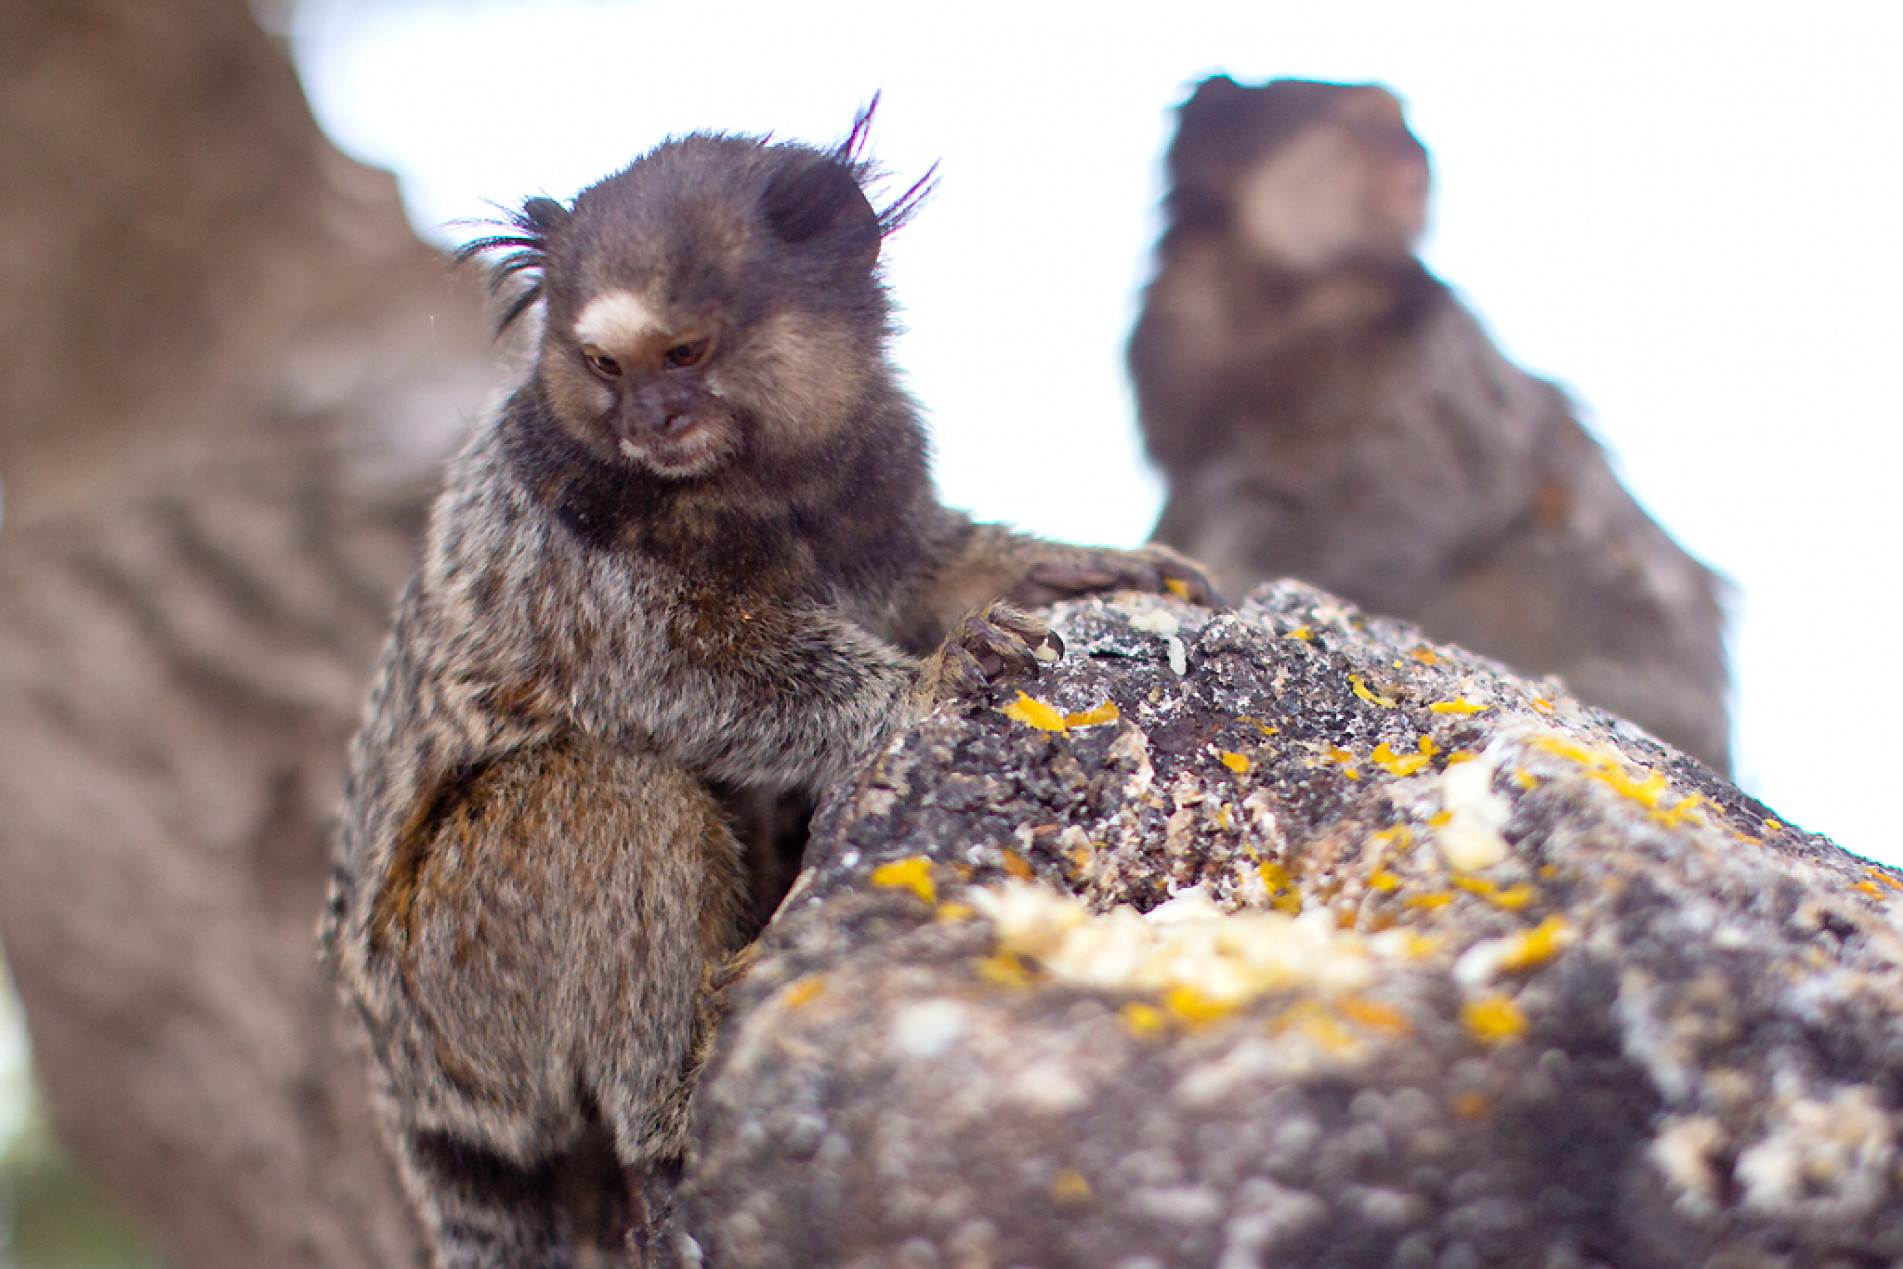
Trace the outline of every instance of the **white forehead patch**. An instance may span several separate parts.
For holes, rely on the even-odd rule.
[[[585,306],[575,321],[574,334],[580,342],[603,348],[625,348],[638,343],[651,332],[659,330],[659,324],[651,310],[641,298],[626,290],[613,290],[596,297]]]

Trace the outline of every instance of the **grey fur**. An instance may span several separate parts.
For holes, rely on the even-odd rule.
[[[1426,153],[1405,125],[1397,99],[1377,86],[1284,81],[1248,88],[1219,76],[1204,82],[1185,105],[1171,156],[1170,228],[1128,352],[1148,447],[1168,478],[1170,495],[1155,537],[1205,560],[1221,585],[1238,592],[1283,575],[1297,577],[1534,674],[1559,674],[1580,697],[1625,715],[1722,770],[1728,762],[1727,678],[1718,579],[1676,545],[1629,495],[1559,389],[1512,366],[1461,302],[1413,256],[1428,197]]]
[[[813,794],[867,764],[904,720],[1009,675],[1031,672],[1044,626],[996,600],[1035,603],[1121,585],[1209,594],[1198,570],[1162,547],[1124,553],[1056,545],[971,522],[935,502],[920,419],[886,364],[889,306],[875,269],[880,239],[901,216],[875,212],[863,192],[862,125],[835,151],[701,134],[666,143],[564,206],[540,199],[497,244],[544,304],[541,355],[521,385],[453,463],[432,520],[425,566],[403,596],[352,754],[325,944],[366,1031],[385,1127],[444,1269],[619,1263],[641,1221],[639,1182],[679,1162],[692,1083],[713,1019],[712,992],[748,930],[744,849],[732,830],[738,802]]]

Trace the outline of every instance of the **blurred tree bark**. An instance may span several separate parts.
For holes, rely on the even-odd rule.
[[[72,1150],[181,1266],[352,1266],[415,1264],[417,1242],[391,1170],[372,1138],[356,1060],[339,1038],[338,1011],[312,944],[342,753],[395,589],[411,570],[433,462],[479,405],[491,352],[474,287],[456,284],[404,221],[393,179],[338,154],[316,128],[287,58],[240,0],[10,0],[0,8],[0,469],[8,495],[0,547],[0,930],[26,1012],[53,1124]]]

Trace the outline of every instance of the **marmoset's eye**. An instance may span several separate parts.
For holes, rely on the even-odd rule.
[[[700,339],[677,344],[667,349],[663,355],[665,363],[669,368],[687,368],[698,364],[704,359],[708,346],[708,340]]]

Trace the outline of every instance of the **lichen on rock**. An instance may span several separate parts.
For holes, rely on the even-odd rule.
[[[1082,601],[1053,610],[1068,656],[988,704],[926,718],[820,810],[804,870],[740,985],[700,1093],[695,1145],[679,1199],[674,1242],[684,1262],[744,1266],[1612,1265],[1869,1263],[1903,1256],[1895,1106],[1903,1064],[1903,879],[1788,825],[1697,762],[1565,694],[1290,582],[1222,614],[1151,596]]]

